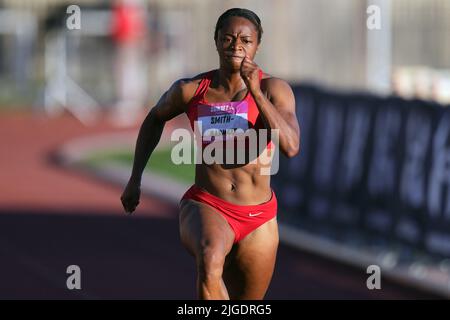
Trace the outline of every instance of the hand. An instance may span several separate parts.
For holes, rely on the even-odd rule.
[[[124,190],[120,198],[126,213],[130,214],[135,210],[139,203],[140,194],[141,192],[139,183],[136,182],[132,180],[130,180]]]
[[[259,71],[259,66],[251,60],[247,54],[246,55],[241,64],[240,72],[241,76],[245,83],[247,87],[252,93],[256,93],[260,88]]]

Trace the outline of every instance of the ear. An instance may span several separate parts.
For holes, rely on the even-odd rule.
[[[213,38],[214,44],[216,51],[218,51],[217,40]]]

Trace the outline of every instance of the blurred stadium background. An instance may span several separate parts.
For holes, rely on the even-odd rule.
[[[186,266],[183,271],[189,281],[177,273],[174,263],[192,264],[177,244],[176,213],[173,203],[149,194],[138,211],[143,220],[122,221],[119,200],[121,186],[61,167],[58,150],[81,137],[95,145],[83,162],[93,173],[112,162],[129,169],[138,126],[146,113],[173,81],[216,68],[218,62],[212,38],[217,16],[230,7],[248,7],[260,16],[264,30],[262,45],[256,61],[266,72],[288,80],[294,88],[302,132],[302,152],[297,158],[281,160],[281,170],[273,179],[273,186],[279,195],[283,245],[280,251],[280,268],[274,277],[272,298],[406,298],[450,296],[450,175],[449,171],[450,97],[450,1],[444,0],[248,0],[236,1],[126,0],[122,1],[0,0],[0,132],[1,136],[0,211],[0,298],[29,297],[75,297],[66,292],[64,266],[80,261],[94,285],[75,298],[111,297],[192,298],[193,270]],[[168,161],[167,149],[161,148],[154,160],[155,170],[181,177],[183,184],[192,179],[192,167],[176,171]],[[369,264],[379,264],[389,284],[378,293],[368,292],[365,269]],[[127,274],[127,258],[137,270],[134,278],[129,274],[114,287],[121,287],[122,296],[99,274],[113,264],[115,273]],[[381,8],[381,29],[370,31],[366,24],[370,4]],[[187,125],[186,119],[179,117],[171,122],[164,132],[167,141],[171,129]],[[71,5],[80,7],[80,28],[70,29],[68,25],[76,12]],[[173,239],[158,248],[151,244],[162,231]],[[167,288],[178,285],[181,289],[174,294]],[[150,273],[144,282],[138,281]]]

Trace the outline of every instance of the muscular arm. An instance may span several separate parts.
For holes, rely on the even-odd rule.
[[[164,93],[158,102],[147,115],[140,128],[136,144],[135,150],[133,167],[130,181],[140,184],[143,171],[153,151],[159,142],[166,122],[171,119],[184,112],[184,106],[186,102],[185,85],[185,81],[179,80],[174,83],[168,91]]]
[[[121,196],[121,201],[126,212],[130,214],[135,210],[139,203],[140,193],[140,186],[143,171],[153,151],[159,142],[166,122],[167,121],[184,112],[184,107],[188,101],[187,97],[190,93],[192,85],[192,81],[179,80],[173,84],[169,90],[164,93],[156,105],[151,110],[143,122],[140,128],[136,144],[135,150],[133,167],[131,176]]]
[[[275,78],[266,79],[267,97],[261,90],[257,90],[253,95],[265,125],[269,129],[279,129],[279,142],[281,151],[288,157],[293,157],[299,152],[300,138],[300,130],[295,111],[295,99],[291,87],[283,80]]]

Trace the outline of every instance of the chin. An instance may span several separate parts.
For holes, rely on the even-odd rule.
[[[223,65],[227,70],[234,71],[240,71],[241,65],[241,63],[226,63]]]

